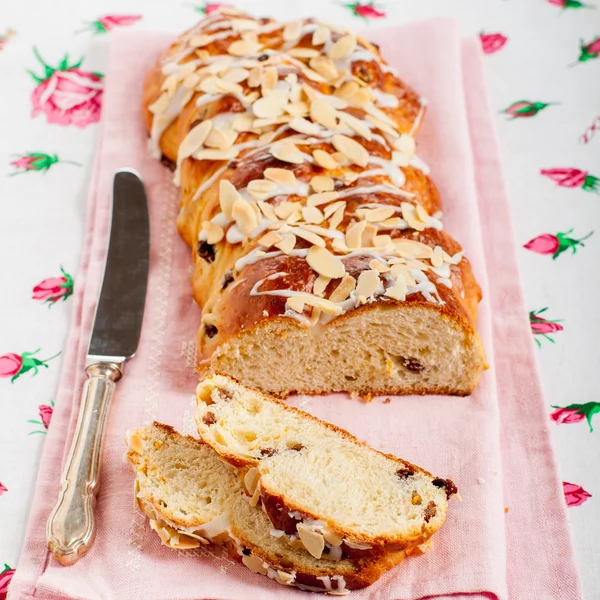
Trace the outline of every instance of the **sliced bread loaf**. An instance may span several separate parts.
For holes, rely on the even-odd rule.
[[[403,560],[405,552],[390,553],[373,559],[369,558],[335,560],[328,558],[316,559],[303,549],[289,543],[287,536],[271,534],[272,527],[268,518],[260,509],[253,507],[243,493],[239,472],[224,463],[209,446],[196,439],[180,435],[171,427],[158,423],[135,430],[128,434],[128,458],[134,468],[136,501],[142,512],[148,516],[152,529],[156,531],[164,545],[177,549],[187,549],[211,542],[225,544],[232,556],[254,572],[266,575],[280,584],[336,594],[370,585],[384,573]]]
[[[334,552],[348,557],[373,556],[386,552],[406,550],[424,544],[445,522],[449,496],[458,491],[450,480],[436,478],[422,469],[397,457],[374,450],[344,430],[255,390],[248,388],[225,376],[216,375],[206,379],[198,386],[196,420],[201,438],[244,475],[244,487],[253,504],[261,503],[275,530],[298,539],[315,559]]]

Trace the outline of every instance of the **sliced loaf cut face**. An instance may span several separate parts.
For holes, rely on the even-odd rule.
[[[228,508],[232,496],[242,493],[243,488],[238,472],[219,458],[209,446],[194,438],[180,435],[170,426],[156,422],[152,425],[128,432],[127,441],[129,448],[127,456],[134,469],[135,477],[135,498],[140,510],[149,517],[151,526],[159,535],[163,544],[179,549],[196,547],[200,544],[221,543],[226,538],[229,525]]]
[[[246,387],[226,376],[214,375],[198,385],[196,419],[200,436],[227,461],[243,472],[245,489],[253,504],[260,503],[277,531],[299,538],[307,551],[317,558],[333,553],[351,557],[374,556],[383,552],[406,550],[424,544],[444,524],[450,495],[458,491],[450,480],[436,478],[422,469],[397,457],[374,450],[344,430],[255,390]]]
[[[402,552],[389,553],[375,559],[315,559],[303,549],[290,545],[288,537],[271,535],[272,526],[266,515],[258,508],[251,506],[248,497],[243,494],[239,472],[224,463],[217,453],[199,440],[181,435],[167,425],[156,423],[150,426],[134,430],[128,434],[128,458],[134,468],[136,501],[142,512],[148,516],[152,528],[159,536],[163,545],[176,549],[190,549],[209,542],[224,543],[233,557],[255,573],[263,574],[280,584],[336,594],[370,585],[384,573],[402,561],[406,553]]]

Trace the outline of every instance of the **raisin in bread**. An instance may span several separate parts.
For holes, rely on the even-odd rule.
[[[180,233],[193,250],[192,288],[203,313],[199,336],[199,364],[202,374],[220,372],[277,395],[345,391],[355,394],[469,394],[487,365],[475,324],[481,292],[460,245],[441,229],[441,199],[424,162],[416,156],[414,137],[425,115],[425,101],[404,83],[374,45],[337,26],[323,25],[312,19],[285,24],[252,17],[226,7],[213,13],[174,42],[148,74],[144,88],[143,113],[156,157],[163,155],[176,166],[175,179],[181,188],[181,208],[177,222]]]
[[[176,549],[188,549],[210,543],[225,544],[233,557],[254,572],[266,575],[278,583],[318,591],[337,593],[370,585],[384,573],[401,562],[407,553],[395,552],[372,558],[347,559],[315,558],[280,535],[272,535],[273,529],[270,521],[260,509],[253,507],[243,494],[239,473],[224,463],[210,447],[198,440],[178,434],[172,427],[158,423],[128,433],[128,458],[135,470],[135,499],[139,508],[149,519],[150,526],[159,536],[163,545]]]
[[[253,504],[260,503],[275,529],[300,543],[317,559],[332,552],[351,557],[375,556],[383,552],[407,550],[427,542],[445,521],[449,497],[457,490],[450,480],[437,478],[420,468],[396,457],[372,449],[344,430],[255,390],[250,389],[225,376],[214,375],[198,385],[196,420],[200,437],[226,461],[239,469],[244,477],[244,487]]]

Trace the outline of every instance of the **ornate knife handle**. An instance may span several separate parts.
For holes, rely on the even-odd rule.
[[[95,496],[98,491],[103,432],[109,405],[117,381],[122,375],[122,365],[118,363],[99,363],[90,365],[86,369],[87,379],[83,388],[81,405],[76,428],[67,461],[62,473],[58,500],[48,519],[46,527],[46,538],[48,547],[57,561],[64,565],[71,565],[78,561],[92,545],[95,534],[95,520],[94,516]]]

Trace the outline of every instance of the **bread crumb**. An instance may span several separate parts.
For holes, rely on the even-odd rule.
[[[371,403],[373,400],[373,394],[369,393],[362,397],[363,402],[367,403]]]
[[[391,398],[389,397],[388,397],[384,399],[383,403],[385,404],[389,404],[391,402]]]
[[[509,507],[505,507],[504,510],[505,513],[508,513],[509,511]]]

